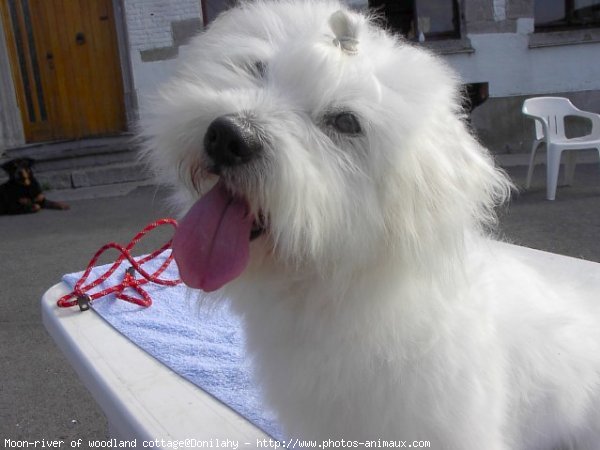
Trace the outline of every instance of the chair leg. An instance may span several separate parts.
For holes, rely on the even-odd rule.
[[[550,145],[547,150],[547,200],[555,200],[556,190],[558,182],[558,177],[560,165],[561,154],[561,150],[555,148],[554,146]]]
[[[576,163],[577,156],[575,151],[568,151],[566,156],[565,173],[565,181],[566,185],[572,185]]]
[[[531,152],[530,157],[529,164],[526,181],[525,188],[528,189],[530,188],[535,164],[535,158],[536,152],[539,147],[541,143],[537,141],[534,141]]]

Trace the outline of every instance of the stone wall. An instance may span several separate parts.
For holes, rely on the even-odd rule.
[[[461,76],[465,82],[488,82],[491,98],[473,113],[473,125],[482,140],[495,154],[529,152],[533,131],[533,122],[522,115],[521,108],[525,98],[544,95],[568,97],[580,109],[600,113],[600,28],[595,28],[556,32],[535,33],[534,28],[534,0],[461,0],[463,38],[458,42],[430,43],[426,44],[443,55]],[[569,130],[575,135],[585,132],[588,124],[569,124]]]
[[[202,26],[200,0],[123,0],[125,21],[133,82],[137,104],[138,114],[142,116],[147,112],[149,99],[156,91],[159,85],[169,78],[177,66],[177,62],[182,46],[186,45],[191,38],[201,30]]]
[[[472,116],[472,122],[478,136],[484,145],[489,148],[496,154],[510,154],[530,152],[535,133],[533,120],[523,115],[521,111],[524,100],[534,96],[530,95],[518,95],[520,96],[500,97],[492,98],[475,110]],[[583,110],[594,111],[600,113],[600,91],[580,91],[578,92],[557,92],[552,95],[569,98],[576,107]],[[592,123],[584,119],[579,120],[573,119],[566,119],[565,130],[568,138],[588,134]]]

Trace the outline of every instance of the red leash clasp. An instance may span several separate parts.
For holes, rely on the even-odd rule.
[[[115,293],[117,298],[148,308],[152,303],[152,299],[146,290],[141,287],[149,282],[164,286],[174,286],[181,283],[181,279],[164,279],[159,277],[169,266],[174,259],[171,253],[165,260],[153,273],[149,273],[141,266],[171,248],[172,239],[153,252],[137,260],[131,255],[131,251],[146,234],[158,227],[164,225],[170,225],[176,228],[177,224],[176,220],[169,218],[164,218],[151,223],[142,230],[124,247],[119,244],[112,242],[101,247],[92,258],[83,274],[70,293],[60,298],[57,302],[57,307],[69,307],[78,305],[81,311],[85,311],[89,309],[92,302],[102,297]],[[120,254],[113,264],[99,277],[85,286],[86,281],[100,256],[110,248],[117,250]],[[131,265],[125,270],[122,281],[118,284],[93,294],[86,293],[106,281],[121,265],[126,258]],[[138,296],[127,295],[123,292],[128,288],[136,292]],[[140,274],[141,278],[136,278],[136,273]]]

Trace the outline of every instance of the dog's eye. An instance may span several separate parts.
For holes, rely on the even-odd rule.
[[[264,78],[267,69],[267,65],[265,62],[261,61],[257,61],[252,64],[250,68],[250,72],[257,78]]]
[[[327,124],[335,128],[339,132],[345,134],[355,135],[361,133],[361,128],[358,120],[356,116],[349,112],[343,112],[339,113],[333,114],[327,118]]]

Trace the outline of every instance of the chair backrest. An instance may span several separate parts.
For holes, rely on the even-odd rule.
[[[524,101],[522,109],[522,113],[535,119],[539,119],[543,120],[547,123],[549,136],[545,136],[542,124],[539,120],[535,120],[536,134],[536,139],[540,139],[544,137],[549,138],[553,136],[557,136],[561,138],[565,138],[565,128],[564,130],[565,117],[571,115],[579,111],[567,98],[559,97],[534,97]]]

